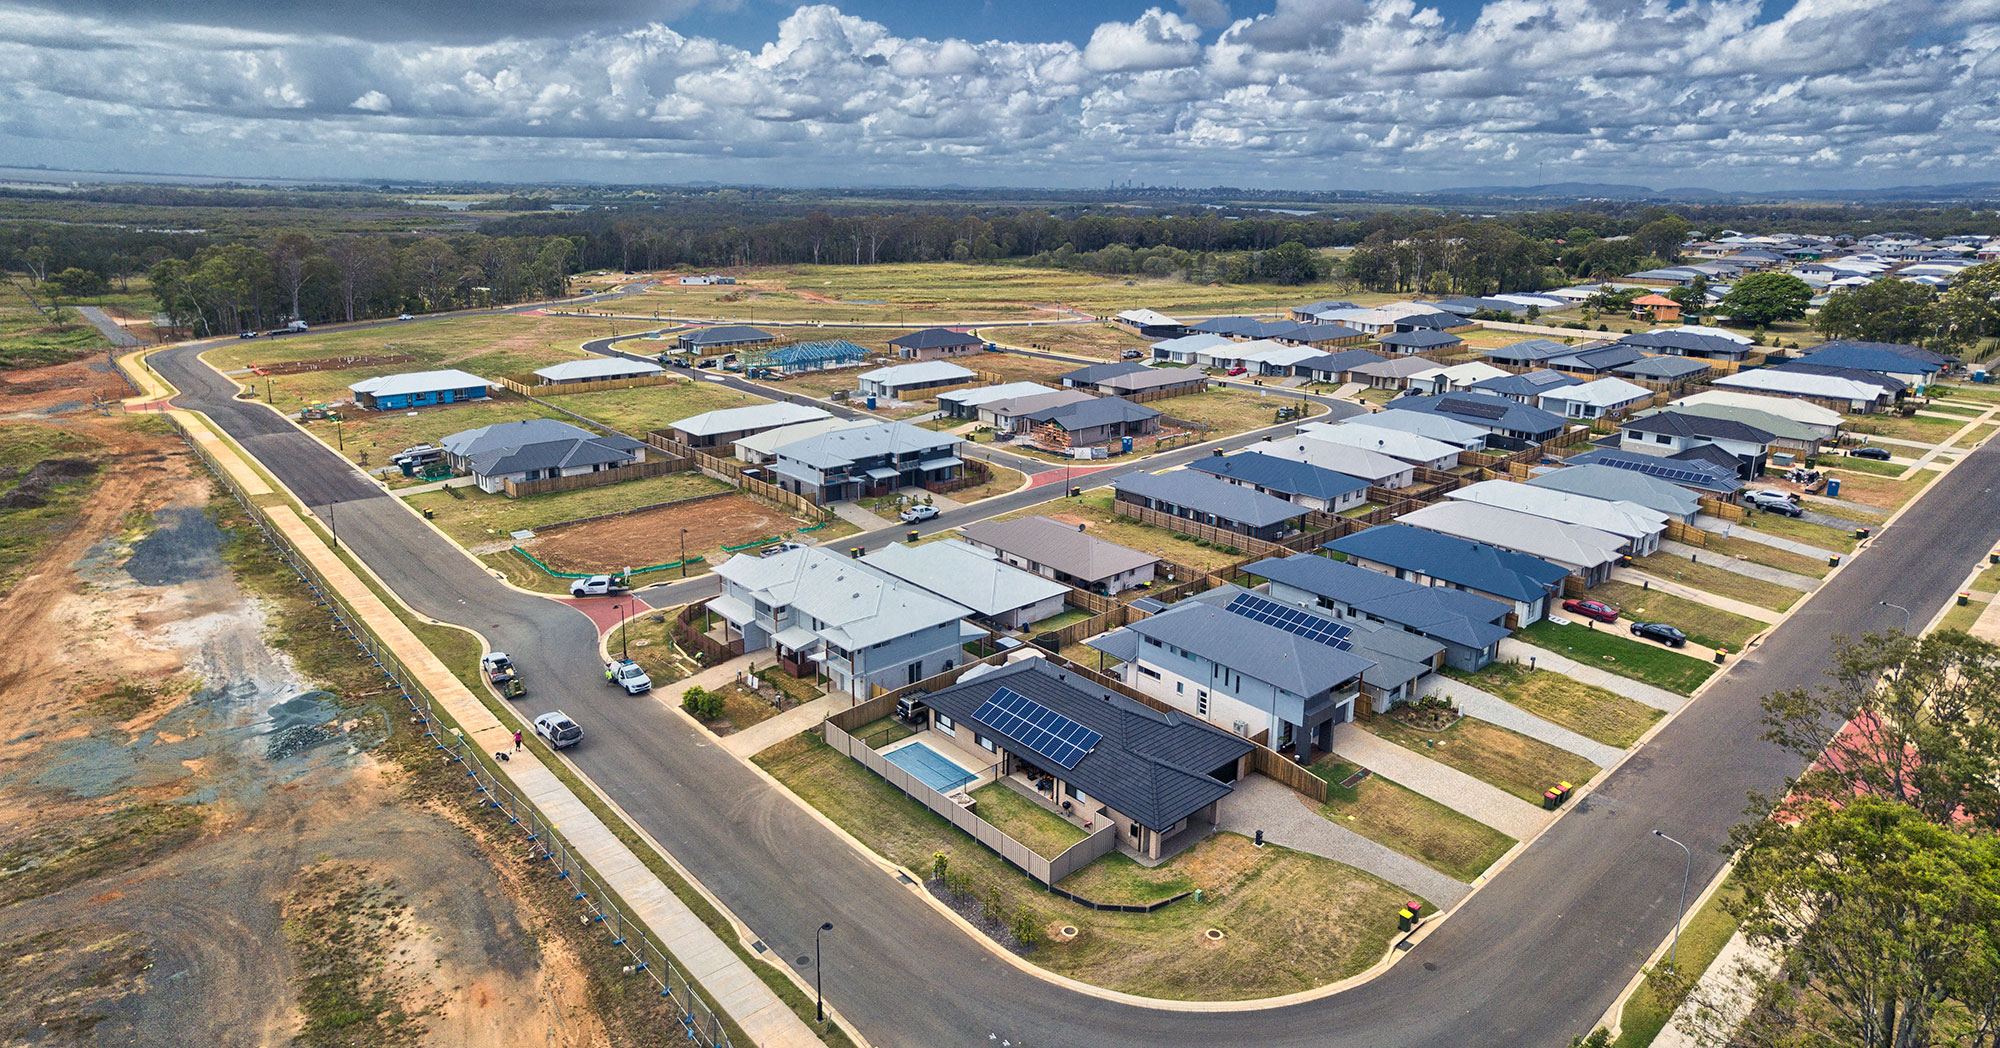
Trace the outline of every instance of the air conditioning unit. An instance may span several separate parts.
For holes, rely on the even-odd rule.
[[[1247,738],[1251,735],[1249,723],[1239,720],[1234,722],[1233,727],[1233,731],[1240,736]]]

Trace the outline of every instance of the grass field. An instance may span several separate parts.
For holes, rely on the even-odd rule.
[[[976,801],[975,813],[1042,857],[1052,859],[1088,836],[1086,831],[1058,815],[1041,807],[1004,783],[994,782],[971,792]]]
[[[1843,476],[1840,498],[1892,511],[1899,508],[1920,493],[1942,474],[1940,470],[1927,468],[1919,470],[1907,480],[1898,480],[1885,477],[1853,475]]]
[[[1857,543],[1851,530],[1838,529],[1796,518],[1747,509],[1743,520],[1732,524],[1732,528],[1748,528],[1774,536],[1839,553],[1852,553]]]
[[[1704,549],[1710,553],[1753,562],[1810,577],[1823,578],[1831,570],[1824,557],[1813,557],[1746,539],[1721,536],[1711,532]]]
[[[61,327],[52,324],[46,316],[36,310],[15,280],[26,278],[0,274],[0,369],[37,366],[67,362],[91,352],[106,349],[110,344],[95,327],[67,307],[67,318]]]
[[[1589,780],[1600,769],[1583,757],[1476,718],[1467,717],[1439,732],[1420,731],[1404,726],[1387,715],[1379,715],[1360,722],[1366,730],[1425,757],[1454,768],[1525,800],[1540,803],[1544,792],[1561,780],[1578,785]]]
[[[1515,634],[1521,640],[1565,655],[1577,661],[1683,695],[1689,695],[1717,670],[1716,666],[1657,645],[1637,641],[1619,633],[1619,625],[1597,630],[1574,624],[1560,626],[1544,620],[1530,624]]]
[[[415,509],[432,511],[435,523],[463,545],[471,546],[505,539],[510,532],[554,525],[564,521],[726,490],[730,486],[695,471],[640,479],[605,486],[514,498],[484,492],[474,486],[409,495],[406,500]]]
[[[98,481],[96,472],[63,472],[31,481],[42,490],[29,497],[31,492],[18,492],[22,504],[0,508],[0,596],[10,592],[21,575],[47,545],[70,528],[75,511]],[[86,434],[35,423],[18,423],[0,426],[0,496],[14,495],[38,463],[54,459],[83,459],[96,463],[104,445]]]
[[[1108,324],[1081,323],[1020,328],[992,328],[982,333],[998,345],[1038,349],[1046,352],[1111,360],[1119,359],[1124,350],[1138,350],[1145,354],[1152,343],[1161,340],[1142,338],[1122,328]]]
[[[1870,415],[1848,415],[1843,428],[1850,433],[1889,437],[1929,444],[1941,444],[1966,425],[1966,420],[1930,417],[1920,415],[1904,418],[1898,416],[1874,414]]]
[[[1937,627],[1941,630],[1956,630],[1969,633],[1972,625],[1981,617],[1987,606],[1984,602],[1972,601],[1963,606],[1957,605],[1955,597]]]
[[[1787,610],[1805,595],[1799,590],[1734,572],[1715,564],[1702,562],[1700,553],[1694,560],[1668,553],[1654,553],[1634,561],[1634,566],[1642,572],[1721,596],[1777,611]]]
[[[1070,525],[1083,523],[1095,537],[1201,570],[1215,570],[1241,559],[1244,554],[1212,545],[1202,545],[1189,536],[1117,516],[1112,510],[1111,493],[1107,490],[1089,491],[1080,499],[1062,499],[1004,515],[999,519],[1008,520],[1026,516],[1046,516]]]
[[[1299,421],[1324,413],[1324,405],[1294,397],[1287,397],[1275,389],[1266,396],[1249,390],[1230,388],[1211,389],[1199,393],[1152,402],[1148,405],[1168,415],[1209,426],[1211,430],[1201,434],[1204,441],[1276,425],[1276,410],[1282,407],[1303,408],[1306,413]]]
[[[637,439],[656,429],[666,429],[671,422],[708,411],[765,404],[769,401],[713,383],[697,380],[676,384],[558,395],[540,398],[550,405],[585,416]],[[717,452],[727,457],[734,454],[733,449],[723,448]]]
[[[1850,456],[1830,457],[1822,460],[1822,468],[1839,472],[1843,474],[1865,474],[1888,477],[1899,477],[1908,469],[1907,464],[1874,460]],[[1841,478],[1844,485],[1851,478],[1844,475]],[[1891,449],[1893,454],[1896,450],[1910,450],[1908,449]]]
[[[1118,855],[1104,858],[1063,882],[1063,888],[1100,901],[1153,900],[1194,888],[1204,889],[1203,903],[1182,900],[1145,915],[1095,911],[1057,897],[859,764],[806,733],[757,754],[759,765],[874,851],[924,876],[938,851],[947,854],[951,872],[969,876],[976,898],[992,892],[1009,916],[1024,911],[1037,929],[1070,924],[1080,932],[1071,942],[1044,941],[1027,951],[1027,959],[1057,973],[1110,989],[1182,1000],[1231,1000],[1294,992],[1359,973],[1380,958],[1395,932],[1395,912],[1408,893],[1342,864],[1275,846],[1260,849],[1238,835],[1216,835],[1149,871]],[[1224,933],[1220,942],[1204,938],[1211,927]]]
[[[2000,591],[2000,565],[1993,565],[1987,567],[1974,579],[1969,588],[1974,591],[1991,593]]]
[[[1591,591],[1593,597],[1607,601],[1623,609],[1624,621],[1662,621],[1682,629],[1694,644],[1740,652],[1751,638],[1771,628],[1767,623],[1705,605],[1700,602],[1622,582],[1601,583]]]
[[[1338,785],[1357,771],[1356,767],[1329,756],[1314,763],[1308,770],[1328,782],[1328,801],[1320,813],[1340,826],[1410,856],[1458,880],[1468,882],[1480,875],[1516,843],[1514,838],[1376,774],[1350,788]]]
[[[1555,673],[1508,662],[1495,662],[1473,674],[1447,668],[1447,674],[1498,696],[1532,714],[1607,745],[1628,749],[1663,715],[1662,711],[1616,694],[1608,690]]]

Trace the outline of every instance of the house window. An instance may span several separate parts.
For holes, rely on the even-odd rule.
[[[934,720],[934,728],[944,734],[956,738],[955,723],[949,716],[937,711]]]
[[[1655,439],[1656,443],[1664,445],[1671,443],[1671,437],[1667,434],[1656,434]]]
[[[1206,718],[1209,714],[1209,693],[1205,690],[1198,690],[1196,705],[1196,709],[1197,715]]]
[[[996,752],[996,746],[991,740],[982,734],[975,733],[975,740],[980,747],[990,752]]]
[[[1139,673],[1151,679],[1158,680],[1162,679],[1162,675],[1158,672],[1141,664],[1135,664],[1135,667]]]

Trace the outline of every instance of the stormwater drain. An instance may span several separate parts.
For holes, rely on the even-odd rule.
[[[1205,937],[1211,941],[1220,942],[1224,937],[1224,933],[1218,929],[1210,928],[1205,933]]]
[[[802,955],[798,957],[796,962],[797,966],[802,968],[811,964],[813,959],[808,955]]]
[[[1434,972],[1438,970],[1438,966],[1433,962],[1424,962],[1422,966],[1424,970]]]

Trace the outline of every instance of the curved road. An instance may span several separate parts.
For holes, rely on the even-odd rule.
[[[1796,763],[1759,739],[1757,698],[1768,691],[1815,683],[1835,633],[1856,634],[1903,625],[1878,599],[1921,610],[1940,607],[2000,533],[1993,507],[2000,454],[1986,447],[1967,455],[1921,502],[1711,689],[1390,971],[1363,986],[1311,1002],[1246,1012],[1184,1012],[1107,1002],[1036,978],[996,959],[873,862],[862,857],[659,703],[604,692],[593,626],[566,604],[504,587],[344,461],[258,404],[234,400],[237,386],[196,360],[211,343],[174,347],[150,358],[157,370],[183,391],[175,404],[206,413],[314,506],[337,500],[341,537],[413,606],[436,618],[468,626],[520,657],[536,689],[524,713],[562,705],[591,730],[589,743],[565,753],[785,959],[805,955],[821,920],[836,923],[827,943],[826,996],[874,1043],[885,1046],[1083,1045],[1138,1048],[1160,1045],[1559,1045],[1588,1030],[1671,927],[1681,878],[1681,855],[1647,835],[1657,827],[1694,847],[1697,883],[1717,872],[1728,827],[1739,819],[1747,790],[1772,790]]]

